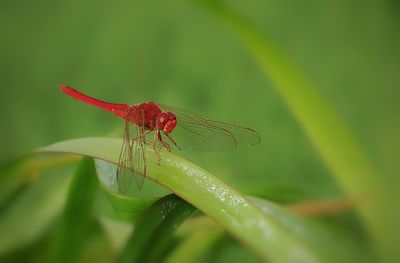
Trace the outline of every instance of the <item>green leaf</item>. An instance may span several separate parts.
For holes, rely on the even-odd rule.
[[[18,195],[13,202],[2,214],[0,218],[0,254],[4,254],[30,244],[37,239],[47,230],[49,225],[61,211],[64,202],[69,180],[68,171],[60,172],[56,174],[42,173],[31,185]]]
[[[27,178],[29,178],[29,174],[22,168],[27,162],[30,158],[30,156],[25,156],[18,158],[3,164],[0,167],[0,213],[4,211],[9,204],[17,197],[20,192],[24,190],[28,182]]]
[[[384,199],[379,199],[385,192],[375,168],[367,157],[354,135],[318,90],[304,75],[287,54],[271,39],[266,34],[261,32],[250,23],[224,5],[221,1],[199,0],[208,10],[219,18],[238,35],[244,46],[248,49],[264,71],[267,77],[272,80],[276,89],[306,132],[319,153],[343,189],[357,201],[367,194],[373,194],[375,199],[368,202],[359,202],[357,208],[376,237],[383,241],[392,230],[386,227],[383,222],[390,222],[390,218],[386,217],[381,205],[385,203]]]
[[[279,205],[270,201],[254,197],[248,197],[256,206],[262,210],[264,214],[273,220],[280,223],[283,228],[297,238],[302,240],[303,244],[312,247],[325,255],[324,262],[370,262],[371,253],[365,252],[365,248],[357,244],[357,240],[353,239],[348,234],[342,235],[339,233],[331,233],[330,229],[314,223],[306,218],[302,218],[290,212]]]
[[[36,180],[38,173],[47,169],[67,164],[77,159],[64,156],[39,156],[31,154],[27,154],[14,159],[0,165],[0,214],[4,212],[7,208],[11,206],[16,199],[26,190],[28,186]]]
[[[95,196],[98,186],[94,164],[93,160],[90,158],[84,158],[80,163],[69,187],[68,194],[65,207],[61,215],[60,221],[50,246],[49,262],[75,262],[79,256],[83,245],[82,242],[87,234],[88,233],[91,211]]]
[[[177,227],[188,217],[195,211],[195,208],[182,199],[175,195],[171,194],[160,199],[150,207],[141,219],[136,225],[136,229],[127,244],[119,259],[119,262],[160,262],[164,256],[171,240],[172,235]]]
[[[224,232],[221,226],[218,225],[210,219],[206,217],[198,217],[187,221],[181,226],[177,232],[177,236],[182,239],[183,239],[174,249],[168,256],[165,262],[169,263],[180,262],[202,262],[198,260],[205,254],[209,251],[213,251],[213,246],[224,236]]]
[[[325,259],[337,260],[341,258],[340,253],[334,253],[336,247],[331,247],[329,251],[305,242],[301,236],[297,236],[288,229],[284,223],[269,215],[264,214],[259,208],[238,192],[205,170],[188,161],[169,152],[161,151],[162,160],[159,165],[156,156],[150,146],[147,150],[148,166],[148,178],[169,189],[213,219],[221,225],[231,234],[252,250],[256,252],[261,258],[280,262],[295,259],[311,262]],[[83,138],[58,143],[42,148],[38,152],[56,152],[71,153],[89,156],[117,164],[121,143],[121,139],[101,138]],[[118,199],[118,195],[113,195]]]
[[[131,222],[135,220],[139,216],[156,201],[162,196],[168,193],[168,191],[162,190],[154,190],[154,182],[146,182],[141,192],[137,192],[132,193],[136,188],[132,191],[130,196],[119,194],[118,185],[116,179],[116,166],[101,160],[95,160],[97,174],[100,184],[107,195],[116,213],[116,218]]]

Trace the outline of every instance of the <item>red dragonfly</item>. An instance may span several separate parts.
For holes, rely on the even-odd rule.
[[[61,85],[60,90],[70,96],[78,100],[110,112],[124,119],[125,123],[124,136],[118,163],[117,174],[117,180],[120,191],[125,194],[128,190],[134,176],[138,188],[141,189],[146,175],[147,166],[146,153],[146,145],[149,144],[153,147],[160,163],[161,157],[159,151],[160,148],[164,148],[169,151],[172,149],[184,150],[207,151],[218,151],[231,150],[240,144],[245,145],[255,145],[260,143],[260,138],[256,131],[251,129],[228,123],[211,120],[194,113],[174,107],[151,102],[146,102],[133,105],[111,103],[93,98],[65,85]]]

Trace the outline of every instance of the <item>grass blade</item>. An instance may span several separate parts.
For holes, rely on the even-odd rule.
[[[274,86],[296,118],[308,134],[310,139],[341,186],[359,204],[357,208],[369,227],[374,236],[382,241],[387,238],[391,230],[383,222],[389,221],[382,209],[383,202],[379,196],[384,193],[384,189],[375,169],[366,156],[354,135],[332,108],[326,100],[278,45],[266,35],[257,30],[253,25],[225,6],[220,1],[198,0],[202,5],[224,22],[234,31],[262,68],[265,73],[273,82]],[[366,197],[370,199],[365,201]]]
[[[118,185],[116,179],[116,166],[112,165],[108,162],[101,160],[95,160],[96,169],[99,180],[101,186],[105,192],[113,207],[118,219],[119,219],[131,222],[135,220],[139,216],[163,195],[167,194],[166,190],[165,192],[159,190],[155,193],[150,191],[151,189],[149,186],[150,182],[146,182],[142,191],[138,193],[136,191],[136,195],[123,195],[119,193]]]
[[[29,245],[42,236],[48,229],[49,225],[59,214],[65,201],[65,196],[67,189],[69,180],[68,173],[62,172],[57,174],[53,174],[44,173],[39,176],[23,191],[18,195],[1,215],[0,220],[0,255],[11,252]]]
[[[59,224],[55,232],[54,239],[51,243],[49,254],[49,262],[75,262],[79,256],[83,245],[82,242],[87,234],[89,227],[91,208],[93,204],[98,186],[94,164],[93,160],[90,158],[85,158],[81,161],[69,187],[68,194],[65,207],[61,215]]]
[[[118,261],[119,262],[160,262],[164,255],[171,239],[172,235],[177,227],[189,216],[195,211],[195,208],[182,199],[175,195],[169,195],[160,199],[150,207],[141,219],[136,225],[136,229],[127,244]]]
[[[184,223],[177,233],[177,234],[182,240],[174,249],[168,256],[165,261],[166,263],[183,262],[202,262],[198,260],[205,254],[210,251],[212,251],[214,246],[224,237],[224,233],[223,228],[218,225],[207,217],[197,217],[187,221]]]
[[[188,161],[169,152],[161,151],[162,159],[159,165],[156,156],[150,146],[147,150],[148,158],[148,178],[169,189],[213,219],[235,237],[265,260],[273,260],[278,262],[289,261],[294,258],[309,262],[328,259],[341,260],[341,254],[337,253],[335,245],[328,252],[320,247],[306,242],[300,237],[295,235],[286,227],[284,223],[264,214],[259,208],[238,192],[205,170]],[[40,149],[39,152],[54,152],[71,153],[89,156],[116,164],[121,144],[121,139],[101,138],[83,138],[69,141],[60,142]],[[274,209],[284,209],[275,207]]]

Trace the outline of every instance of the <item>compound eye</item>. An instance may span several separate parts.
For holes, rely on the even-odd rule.
[[[161,130],[165,128],[164,127],[168,120],[168,113],[160,113],[157,117],[157,128]]]
[[[176,117],[173,113],[169,112],[168,113],[168,119],[164,126],[163,131],[166,133],[171,133],[174,129],[175,128],[177,123],[176,118]]]

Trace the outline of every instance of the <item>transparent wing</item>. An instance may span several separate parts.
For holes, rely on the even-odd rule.
[[[129,121],[125,120],[125,125],[124,136],[121,148],[118,165],[117,172],[117,180],[120,192],[126,194],[130,186],[132,180],[134,168],[133,162],[132,149],[131,141],[133,136],[130,126]]]
[[[165,142],[169,143],[171,147],[181,149],[203,151],[220,151],[231,150],[239,144],[246,145],[254,145],[259,144],[261,140],[257,132],[249,128],[243,127],[236,125],[218,121],[210,120],[198,114],[174,107],[166,105],[159,105],[163,110],[173,112],[177,118],[177,125],[171,134],[169,139],[164,133],[162,137]]]
[[[130,124],[137,127],[137,132],[136,136],[132,141],[133,144],[132,147],[133,148],[135,153],[134,154],[135,157],[133,161],[134,165],[134,170],[135,170],[134,174],[136,185],[139,190],[142,188],[146,175],[147,169],[146,147],[145,146],[146,143],[145,130],[144,126],[138,126],[134,124]],[[144,114],[142,111],[142,118],[144,118]],[[144,121],[140,122],[144,124]]]
[[[133,177],[135,178],[136,184],[139,190],[142,186],[146,175],[147,162],[146,164],[146,156],[144,144],[145,144],[143,133],[144,128],[136,125],[126,120],[125,121],[125,128],[123,141],[119,158],[118,166],[117,171],[117,180],[120,192],[124,194],[128,192]]]

